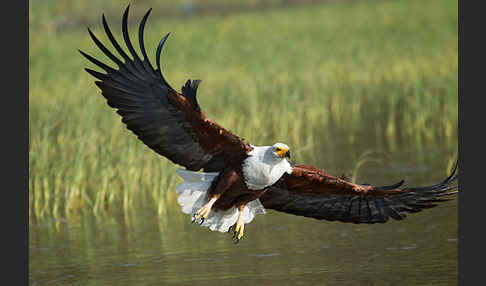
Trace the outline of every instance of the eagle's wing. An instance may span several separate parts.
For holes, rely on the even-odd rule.
[[[403,181],[393,185],[380,187],[368,185],[359,185],[330,175],[324,171],[311,166],[301,165],[294,167],[292,173],[283,177],[274,185],[269,188],[260,199],[264,207],[292,214],[326,220],[357,223],[385,223],[390,217],[399,221],[406,217],[405,212],[414,213],[437,205],[433,203],[449,200],[447,197],[458,192],[456,191],[449,191],[457,187],[450,185],[458,178],[457,163],[449,177],[440,183],[435,185],[420,187],[411,187],[401,188]]]
[[[188,80],[182,88],[182,94],[175,91],[163,77],[160,66],[160,55],[164,44],[169,34],[164,37],[159,44],[156,53],[157,69],[154,69],[147,56],[143,40],[144,27],[151,10],[146,13],[139,25],[139,44],[143,59],[141,59],[133,47],[129,36],[127,22],[129,5],[122,18],[122,30],[125,43],[133,59],[126,54],[115,39],[107,24],[105,17],[102,17],[104,29],[110,41],[121,57],[117,57],[96,38],[92,31],[88,29],[90,36],[95,43],[119,68],[115,69],[80,51],[87,59],[104,70],[106,74],[101,73],[87,68],[86,71],[99,80],[95,82],[107,100],[108,105],[116,109],[129,130],[133,132],[150,148],[174,162],[185,167],[190,170],[220,171],[228,161],[245,159],[251,148],[243,139],[231,133],[206,116],[201,110],[196,99],[196,91],[200,81],[196,80],[192,81]]]

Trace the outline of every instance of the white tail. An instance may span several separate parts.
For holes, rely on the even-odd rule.
[[[188,171],[187,170],[177,169],[176,173],[185,180],[176,187],[176,191],[178,195],[178,202],[181,206],[183,212],[191,216],[206,203],[206,194],[213,180],[218,174],[217,172],[208,173]],[[238,210],[233,207],[225,211],[211,211],[210,215],[204,221],[200,226],[207,227],[212,231],[227,232],[229,228],[236,223],[238,216]],[[258,199],[248,203],[243,210],[244,223],[246,224],[252,221],[256,214],[265,214],[266,212],[263,206]]]

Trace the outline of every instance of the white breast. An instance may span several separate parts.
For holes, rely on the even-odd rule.
[[[286,159],[276,158],[270,154],[272,146],[261,146],[263,147],[252,146],[254,149],[249,154],[250,156],[243,161],[243,171],[247,187],[252,190],[260,190],[273,184],[278,181],[285,172],[290,173],[292,172],[292,168],[290,164]]]

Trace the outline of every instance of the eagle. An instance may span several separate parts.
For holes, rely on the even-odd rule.
[[[84,57],[104,71],[103,73],[88,68],[84,69],[96,79],[96,84],[110,107],[115,108],[123,123],[146,145],[159,154],[182,167],[175,171],[184,180],[176,188],[179,204],[183,212],[189,215],[192,221],[213,231],[232,232],[232,239],[236,244],[243,238],[245,225],[251,222],[257,214],[265,214],[267,209],[316,219],[349,223],[385,223],[390,219],[403,220],[407,213],[413,213],[436,206],[438,202],[450,200],[457,191],[453,183],[458,178],[457,163],[447,178],[435,185],[416,187],[402,187],[404,181],[385,186],[355,183],[343,177],[336,177],[319,168],[309,165],[296,165],[291,160],[291,147],[280,142],[267,146],[254,146],[220,125],[204,113],[196,98],[197,89],[202,80],[187,80],[179,92],[172,88],[163,76],[160,61],[161,52],[170,33],[163,37],[156,50],[156,68],[151,64],[146,52],[143,39],[146,22],[152,9],[148,10],[139,23],[138,38],[141,57],[136,51],[130,38],[127,23],[130,5],[128,5],[122,17],[122,35],[130,56],[123,50],[111,31],[102,13],[102,23],[107,36],[119,56],[114,55],[88,28],[89,35],[96,45],[119,68],[114,68],[79,50]]]

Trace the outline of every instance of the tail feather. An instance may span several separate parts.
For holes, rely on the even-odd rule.
[[[208,181],[210,182],[220,173],[216,172],[205,172],[207,173],[201,172],[196,172],[180,169],[176,169],[177,174],[183,179],[186,181],[191,182],[197,182]]]

